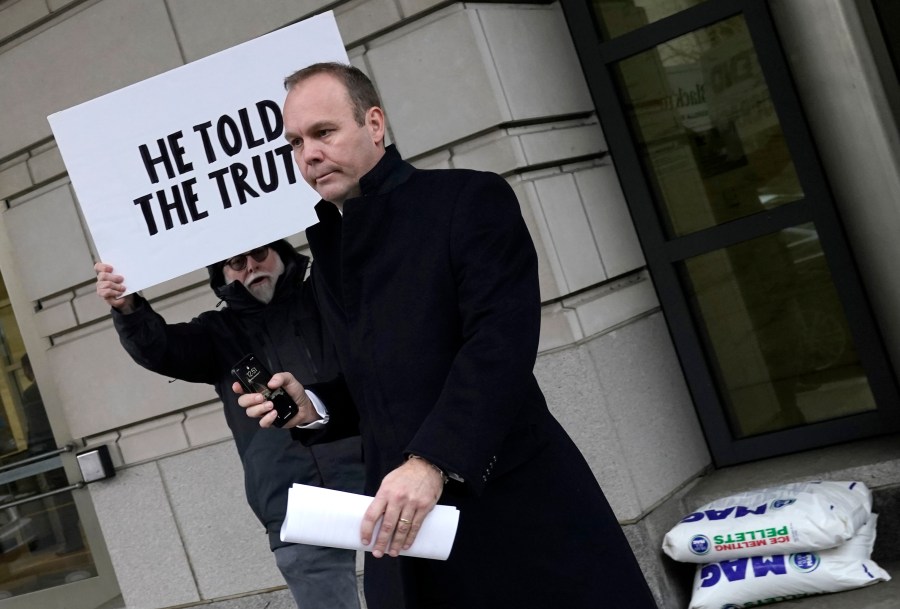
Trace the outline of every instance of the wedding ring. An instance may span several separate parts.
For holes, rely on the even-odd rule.
[[[410,520],[403,518],[399,518],[399,522],[406,524],[411,524],[411,520]]]

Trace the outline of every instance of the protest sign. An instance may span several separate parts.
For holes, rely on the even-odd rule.
[[[327,12],[47,117],[50,123],[100,259],[114,266],[123,277],[130,293],[300,231],[316,222],[313,208],[319,197],[303,180],[294,163],[290,147],[284,139],[280,107],[285,95],[282,80],[297,69],[319,61],[348,61],[332,12]]]

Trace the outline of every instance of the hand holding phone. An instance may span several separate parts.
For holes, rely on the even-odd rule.
[[[277,415],[273,423],[277,427],[282,427],[299,412],[298,407],[282,388],[271,390],[267,385],[272,375],[253,354],[248,354],[232,367],[232,372],[246,393],[261,393],[266,399],[272,401]]]

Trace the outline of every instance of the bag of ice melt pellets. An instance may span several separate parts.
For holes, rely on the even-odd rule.
[[[706,563],[735,558],[816,551],[837,546],[852,536],[867,520],[871,511],[872,500],[870,490],[861,482],[822,481],[798,483],[756,490],[719,499],[703,506],[685,517],[665,535],[662,551],[675,560],[685,562]]]
[[[819,594],[843,591],[892,579],[870,557],[874,543],[877,516],[873,514],[856,535],[839,547],[818,552],[805,552],[759,557],[747,557],[698,566],[694,582],[693,593],[689,609],[734,609],[757,606]]]

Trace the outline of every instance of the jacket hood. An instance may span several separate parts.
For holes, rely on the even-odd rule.
[[[228,303],[229,307],[242,306],[246,307],[259,306],[265,306],[260,301],[256,300],[240,282],[234,282],[226,284],[223,270],[225,262],[224,260],[206,267],[210,278],[210,287],[218,297]],[[286,240],[282,239],[268,244],[280,257],[286,269],[277,280],[274,301],[282,290],[285,282],[294,283],[293,279],[296,275],[298,282],[303,280],[309,262],[309,258],[296,252]]]

